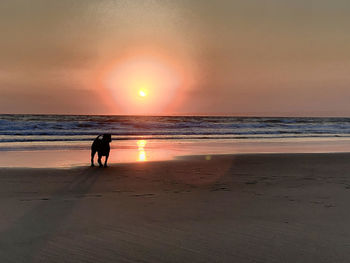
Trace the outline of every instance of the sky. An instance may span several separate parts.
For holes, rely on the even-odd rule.
[[[117,0],[2,0],[0,4],[0,113],[79,114],[223,115],[254,116],[350,116],[350,30],[350,2],[346,0],[195,0],[166,0],[160,1]],[[147,89],[147,98],[137,96],[140,89]]]

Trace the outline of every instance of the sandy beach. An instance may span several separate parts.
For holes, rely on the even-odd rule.
[[[350,263],[350,7],[350,1],[343,0],[303,1],[189,0],[185,1],[85,0],[0,0],[0,263]]]
[[[117,164],[105,169],[84,167],[62,169],[0,168],[0,262],[222,262],[348,262],[350,257],[350,177],[350,154],[334,153],[330,154],[264,154],[197,156],[176,159],[171,161]]]

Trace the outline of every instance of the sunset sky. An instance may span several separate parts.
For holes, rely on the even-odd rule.
[[[0,113],[113,114],[142,114],[179,115],[183,114],[261,116],[350,116],[350,110],[350,2],[346,0],[195,0],[131,1],[93,0],[2,0],[0,4]]]

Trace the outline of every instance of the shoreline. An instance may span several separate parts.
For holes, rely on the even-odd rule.
[[[350,152],[350,140],[291,140],[287,142],[277,140],[255,141],[234,141],[230,140],[208,141],[177,141],[141,140],[118,142],[112,142],[109,163],[128,163],[173,160],[180,156],[203,155],[242,154],[265,154],[312,153],[343,153]],[[34,148],[34,150],[1,150],[0,167],[61,167],[84,166],[89,165],[90,161],[90,147],[88,143],[85,146],[77,149],[64,149],[56,148],[48,149]]]
[[[299,152],[283,153],[277,152],[243,153],[234,153],[212,154],[194,154],[174,156],[172,159],[155,160],[142,162],[138,161],[120,162],[114,162],[112,163],[108,162],[108,167],[99,167],[95,159],[95,166],[91,168],[89,163],[69,166],[35,167],[27,166],[29,167],[21,166],[16,167],[4,166],[0,167],[0,170],[60,170],[65,171],[69,170],[92,169],[104,170],[105,169],[112,169],[116,168],[120,166],[129,166],[149,164],[150,165],[164,164],[168,164],[176,162],[210,161],[213,159],[231,159],[243,157],[263,158],[274,157],[281,157],[285,158],[292,157],[322,157],[331,156],[348,157],[350,161],[350,152]]]

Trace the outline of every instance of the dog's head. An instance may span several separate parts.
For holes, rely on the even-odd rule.
[[[103,134],[103,136],[102,140],[109,143],[110,142],[112,141],[111,136],[111,134]]]

